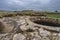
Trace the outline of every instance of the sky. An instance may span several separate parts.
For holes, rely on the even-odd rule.
[[[48,11],[60,10],[60,0],[0,0],[0,10],[29,10],[27,9],[32,10],[48,10],[46,11],[50,10]]]

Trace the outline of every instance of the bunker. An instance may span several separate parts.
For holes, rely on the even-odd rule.
[[[35,21],[33,22],[41,25],[49,26],[53,27],[51,26],[56,27],[60,27],[60,24],[55,23],[46,21],[37,20],[39,21]]]
[[[45,26],[57,27],[60,27],[60,20],[59,19],[47,18],[36,17],[33,17],[29,19],[34,23]]]

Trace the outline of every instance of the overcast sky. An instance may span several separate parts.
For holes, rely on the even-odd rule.
[[[56,10],[60,10],[60,0],[0,0],[0,10],[22,10],[26,9],[39,10],[51,10],[49,11]]]

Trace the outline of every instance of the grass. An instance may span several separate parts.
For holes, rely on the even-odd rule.
[[[18,12],[20,11],[12,12],[6,12],[4,11],[0,12],[0,17],[4,17],[7,16],[7,17],[15,15],[25,15],[29,16],[36,15],[40,16],[41,15],[40,12],[31,11],[25,10],[22,11]]]
[[[20,15],[30,15],[28,16],[35,15],[40,16],[42,13],[42,15],[47,14],[47,17],[56,18],[60,18],[60,12],[41,12],[30,10],[25,10],[21,11],[0,11],[0,17],[5,17],[7,14],[7,17],[17,15],[17,14]]]
[[[60,14],[47,14],[47,17],[56,18],[60,18]]]

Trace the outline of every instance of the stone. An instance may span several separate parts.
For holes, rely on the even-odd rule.
[[[23,34],[19,33],[20,34],[15,34],[13,38],[13,40],[24,40],[25,38],[25,36]]]
[[[40,35],[45,37],[46,36],[50,35],[50,32],[46,30],[45,30],[42,28],[40,28],[39,31]]]
[[[38,32],[33,32],[33,36],[32,40],[40,40],[41,38],[39,34],[38,36]]]
[[[8,29],[7,27],[9,27],[9,30],[6,31],[12,30],[13,34],[12,36],[14,37],[12,38],[13,40],[60,40],[60,33],[58,33],[57,32],[55,33],[55,32],[52,32],[50,30],[48,30],[49,29],[49,27],[43,26],[48,29],[47,30],[43,28],[41,28],[41,26],[35,25],[32,22],[27,21],[29,23],[28,25],[25,25],[26,22],[25,17],[17,16],[17,17],[7,17],[8,18],[4,17],[4,18],[0,19],[1,22],[3,22],[5,24],[5,26],[7,26],[6,29]],[[16,33],[16,30],[18,29],[17,26],[15,25],[16,27],[14,28],[14,30],[12,30],[13,28],[15,26],[13,25],[14,23],[13,24],[10,24],[12,22],[12,19],[13,21],[16,21],[19,26],[20,24],[25,24],[20,26],[20,28],[23,31],[23,33]],[[2,34],[2,35],[0,34],[0,39],[2,36],[8,35],[6,38],[5,37],[2,40],[9,40],[9,38],[8,37],[10,37],[11,35],[8,35],[8,34]],[[51,30],[57,30],[60,29],[60,28],[57,28],[57,29],[53,28],[52,27],[50,28]],[[26,31],[26,30],[30,29],[34,31]],[[37,19],[33,19],[33,20],[37,20]],[[10,26],[11,26],[11,29],[10,29]],[[44,20],[45,20],[45,19]],[[50,19],[49,20],[50,20]],[[9,24],[9,25],[8,24]],[[12,25],[12,26],[11,25]],[[4,30],[5,31],[5,30]],[[15,31],[14,30],[15,30]],[[47,30],[48,30],[48,31]],[[15,33],[15,34],[14,33]],[[14,35],[14,36],[13,36]]]
[[[47,37],[42,37],[41,40],[51,40]]]
[[[19,27],[21,28],[20,29],[23,31],[28,30],[26,29],[30,29],[28,28],[30,27],[23,25]]]

